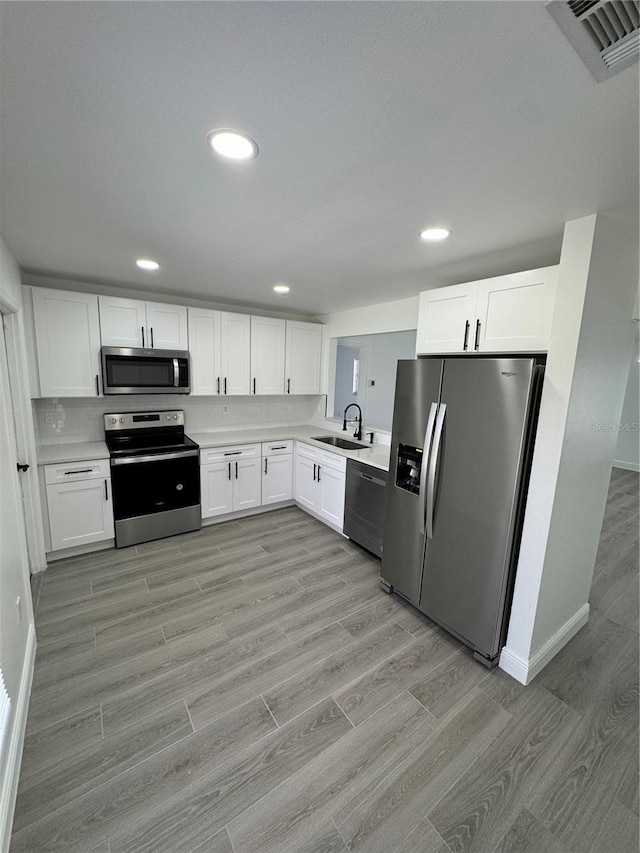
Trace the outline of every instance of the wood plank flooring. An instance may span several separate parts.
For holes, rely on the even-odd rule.
[[[592,591],[590,622],[526,689],[500,670],[486,671],[463,646],[397,597],[384,594],[378,584],[379,561],[294,507],[119,551],[107,551],[55,563],[36,584],[38,650],[10,853],[364,853],[636,853],[638,846],[638,475],[613,469]]]

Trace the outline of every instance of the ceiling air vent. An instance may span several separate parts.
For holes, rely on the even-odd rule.
[[[638,61],[640,50],[640,0],[571,0],[564,2],[557,0],[548,0],[546,7],[595,78],[599,82]]]

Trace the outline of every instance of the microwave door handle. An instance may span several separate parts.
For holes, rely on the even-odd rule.
[[[421,467],[419,487],[419,493],[422,499],[422,504],[419,522],[421,535],[425,534],[425,523],[427,508],[426,486],[427,484],[427,472],[434,430],[438,404],[434,402],[431,405],[426,427],[425,434]]]
[[[174,387],[179,387],[179,365],[178,358],[172,358],[173,364],[174,381],[173,383]]]
[[[428,538],[433,538],[433,531],[435,507],[435,495],[437,479],[437,473],[438,461],[446,411],[446,404],[441,404],[438,411],[432,450],[430,459],[427,489],[427,508],[428,510],[426,523],[427,527],[426,533]]]

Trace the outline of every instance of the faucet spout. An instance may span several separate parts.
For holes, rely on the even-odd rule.
[[[356,403],[350,403],[345,409],[343,415],[343,431],[347,431],[347,413],[351,407],[355,407],[358,412],[358,419],[357,417],[358,425],[356,430],[354,433],[354,438],[357,440],[361,440],[362,436],[362,414],[361,407]]]

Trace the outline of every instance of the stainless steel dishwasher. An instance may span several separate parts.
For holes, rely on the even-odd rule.
[[[382,556],[382,544],[388,472],[350,459],[347,462],[344,532],[348,537],[378,557]]]

